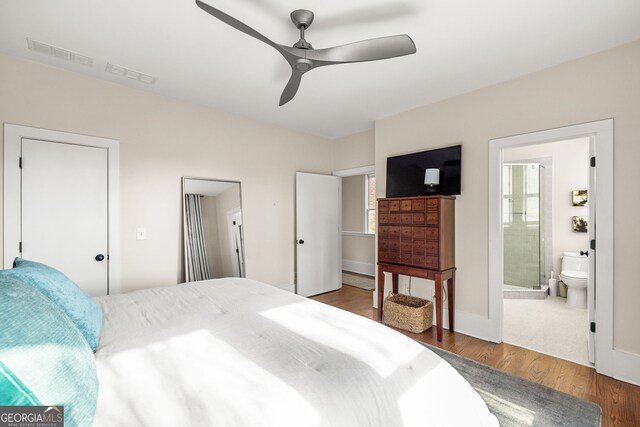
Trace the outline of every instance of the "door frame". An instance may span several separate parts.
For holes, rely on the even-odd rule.
[[[595,343],[595,365],[596,371],[609,376],[615,376],[615,352],[613,344],[613,287],[614,283],[613,258],[613,135],[613,119],[592,122],[490,140],[489,147],[489,316],[493,338],[497,342],[502,342],[503,326],[503,258],[504,254],[503,243],[501,193],[503,153],[504,149],[584,137],[589,137],[596,156],[597,168],[597,178],[595,192],[598,199],[595,207],[598,227],[593,223],[589,226],[595,230],[596,248],[596,273],[595,282],[602,285],[596,287],[595,297],[597,301]]]
[[[235,277],[246,277],[246,274],[244,266],[244,247],[242,223],[241,207],[237,207],[227,211],[226,215],[227,217],[227,225],[229,240],[229,247],[232,264],[232,270]],[[241,227],[239,231],[240,243],[239,253],[236,253],[234,246],[236,236],[233,221],[233,215],[240,214],[240,225]]]
[[[23,138],[91,147],[106,148],[108,155],[108,210],[107,214],[108,226],[107,234],[108,238],[108,294],[119,293],[121,289],[120,266],[120,217],[119,146],[119,140],[63,132],[4,123],[4,152],[3,165],[4,169],[3,222],[4,229],[3,238],[3,268],[11,268],[15,257],[20,256],[19,247],[21,236],[21,175],[18,160],[21,155],[21,142]]]

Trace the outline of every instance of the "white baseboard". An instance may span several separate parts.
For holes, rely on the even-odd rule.
[[[613,376],[616,379],[629,383],[640,386],[640,355],[629,353],[614,349],[613,352],[614,357]]]
[[[355,261],[347,260],[342,259],[342,269],[346,271],[367,275],[371,276],[375,276],[375,265],[373,264]]]
[[[489,319],[472,313],[456,310],[454,319],[455,323],[455,332],[467,335],[487,341],[493,342],[497,342],[493,333],[493,327]],[[449,325],[448,318],[448,309],[443,309],[443,328],[448,329]],[[434,314],[433,325],[437,324],[435,317],[435,309]]]

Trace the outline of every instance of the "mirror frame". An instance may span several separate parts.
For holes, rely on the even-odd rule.
[[[182,221],[183,259],[183,263],[185,283],[189,283],[187,261],[186,257],[187,251],[187,241],[185,231],[186,231],[185,200],[185,188],[186,180],[196,180],[203,181],[220,182],[238,184],[239,199],[240,205],[240,210],[242,217],[242,228],[240,229],[241,237],[243,243],[241,249],[244,268],[242,278],[246,278],[246,264],[245,247],[244,218],[242,196],[242,188],[241,181],[199,177],[187,176],[183,176],[181,179],[181,195],[182,217]]]

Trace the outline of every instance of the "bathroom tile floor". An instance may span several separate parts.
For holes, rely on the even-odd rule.
[[[590,366],[588,359],[588,346],[587,342],[588,326],[587,310],[568,306],[565,298],[548,296],[545,300],[527,299],[504,299],[503,334],[503,341],[512,344],[585,365]]]

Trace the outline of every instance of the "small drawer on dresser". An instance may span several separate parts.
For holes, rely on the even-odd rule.
[[[427,209],[428,211],[437,210],[439,205],[439,199],[427,199]]]
[[[412,227],[412,235],[414,240],[424,240],[426,236],[425,231],[425,227]]]
[[[388,224],[389,222],[389,214],[387,213],[380,213],[379,216],[379,223],[382,224]]]
[[[387,258],[388,262],[395,263],[399,262],[399,260],[400,258],[398,253],[396,252],[389,252]]]
[[[412,224],[412,214],[410,213],[401,213],[400,216],[400,223],[403,224],[408,224],[408,225]]]
[[[413,254],[416,255],[422,255],[424,256],[426,252],[426,245],[424,241],[416,240],[415,240],[412,245],[413,249]]]
[[[401,228],[400,226],[401,234],[401,239],[405,240],[406,239],[410,240],[412,238],[413,228],[414,227],[406,226],[402,226]]]
[[[380,211],[388,211],[389,209],[389,202],[387,201],[380,201],[378,206]]]
[[[414,255],[412,258],[413,261],[412,264],[417,267],[426,267],[426,257],[423,255]]]
[[[390,239],[399,239],[400,237],[400,227],[398,226],[389,226],[388,229],[387,237]]]
[[[427,240],[425,244],[425,253],[432,255],[437,255],[438,251],[439,245],[437,240]]]
[[[378,244],[379,248],[379,250],[384,251],[388,250],[389,246],[389,240],[386,238],[379,238]]]
[[[419,213],[413,213],[413,224],[416,225],[424,225],[425,223],[425,213],[421,212]]]
[[[428,268],[432,268],[437,269],[438,267],[438,257],[434,256],[427,256],[425,266]]]
[[[380,239],[385,238],[389,235],[388,234],[389,227],[385,225],[381,225],[377,231]]]
[[[410,200],[401,200],[400,203],[400,210],[403,211],[411,211],[412,209],[412,201]]]
[[[439,215],[437,211],[435,212],[428,212],[427,215],[427,219],[426,223],[429,225],[437,225],[439,221]]]
[[[385,250],[380,249],[378,253],[378,260],[382,262],[389,262],[389,252]]]
[[[396,213],[390,213],[388,219],[389,217],[389,224],[400,224],[400,214]]]
[[[438,240],[439,235],[439,231],[438,228],[434,227],[424,227],[424,232],[427,240]]]
[[[397,200],[391,200],[393,201],[389,201],[389,210],[394,211],[398,211],[399,209],[399,201]]]
[[[406,254],[402,253],[400,256],[400,263],[402,264],[411,265],[412,263],[412,254],[410,253]]]
[[[389,240],[388,243],[388,251],[391,253],[397,253],[400,249],[400,244],[399,240]]]
[[[412,210],[415,211],[424,211],[425,209],[425,200],[423,199],[416,199],[412,200]]]
[[[403,254],[407,253],[410,254],[412,253],[412,242],[410,241],[406,241],[402,240],[400,244],[401,252]]]

